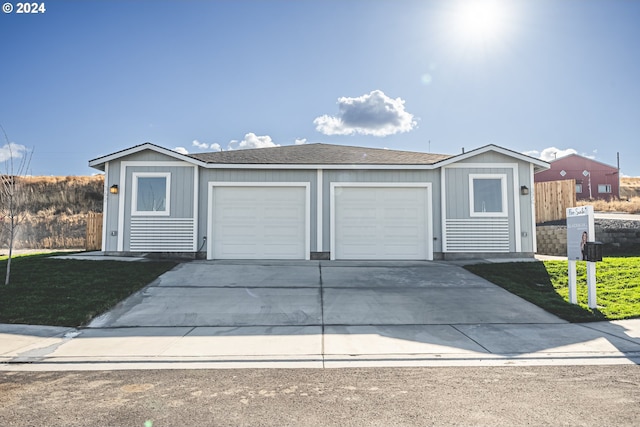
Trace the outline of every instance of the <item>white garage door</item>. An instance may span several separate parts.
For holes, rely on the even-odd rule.
[[[210,210],[211,250],[207,258],[214,259],[305,259],[308,255],[306,240],[306,187],[220,186],[213,186],[211,190]]]
[[[335,242],[335,259],[352,259],[357,260],[382,259],[427,260],[428,239],[427,232],[427,206],[428,196],[426,187],[348,187],[336,186],[334,190],[335,211],[334,215],[335,227],[333,235]]]

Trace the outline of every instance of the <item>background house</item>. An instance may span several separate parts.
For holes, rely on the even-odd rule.
[[[549,162],[551,167],[547,170],[541,171],[535,174],[535,182],[546,182],[551,181],[575,179],[576,183],[576,196],[577,200],[591,199],[604,199],[619,198],[619,172],[618,168],[576,154],[572,154]]]

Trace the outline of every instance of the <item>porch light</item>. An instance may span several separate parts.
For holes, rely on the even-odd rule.
[[[527,186],[523,185],[520,190],[521,190],[521,195],[529,195],[529,188]]]
[[[110,191],[111,194],[115,194],[117,195],[119,191],[118,185],[116,184],[115,184],[111,186],[109,191]]]

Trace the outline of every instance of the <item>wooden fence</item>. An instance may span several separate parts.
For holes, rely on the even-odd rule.
[[[575,179],[566,180],[543,182],[535,183],[536,219],[536,224],[559,220],[566,219],[566,208],[572,207],[576,207],[576,188]]]
[[[101,250],[102,248],[102,237],[103,215],[102,213],[89,213],[87,218],[86,237],[86,251]]]

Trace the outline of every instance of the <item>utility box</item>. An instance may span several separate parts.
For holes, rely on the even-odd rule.
[[[603,260],[602,249],[603,245],[602,242],[586,242],[586,260],[590,262],[599,262]]]

